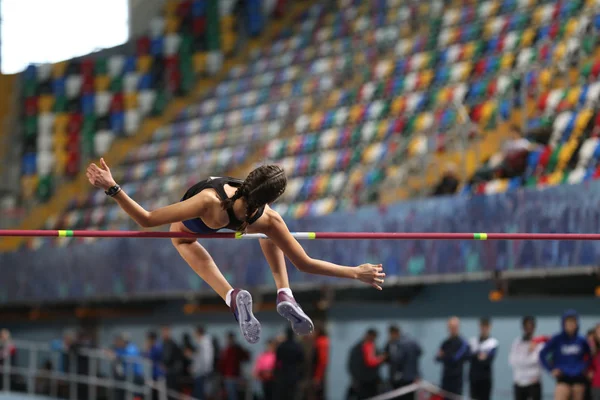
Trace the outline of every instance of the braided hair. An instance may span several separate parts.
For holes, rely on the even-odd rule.
[[[226,209],[231,208],[237,199],[244,198],[247,204],[246,215],[241,227],[239,231],[244,232],[248,226],[248,222],[256,211],[261,207],[265,205],[273,202],[284,193],[287,183],[287,179],[284,170],[280,167],[276,165],[263,165],[251,171],[242,184],[236,191],[232,197],[221,201],[221,208]]]

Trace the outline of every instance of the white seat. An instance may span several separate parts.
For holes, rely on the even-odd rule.
[[[38,135],[48,134],[52,134],[54,125],[55,115],[54,113],[50,113],[46,112],[48,113],[43,113],[39,115],[38,120]]]
[[[112,97],[112,93],[105,91],[96,93],[95,100],[95,114],[98,116],[103,116],[108,115],[110,108]]]
[[[136,134],[140,126],[141,119],[138,110],[129,110],[125,112],[125,133],[129,136]]]
[[[53,153],[49,150],[45,151],[40,151],[37,153],[36,162],[37,171],[38,175],[43,176],[47,176],[51,174],[54,166],[55,161]]]
[[[154,90],[143,90],[138,93],[138,105],[141,115],[145,116],[151,113],[153,108],[156,97],[156,94]]]
[[[155,38],[161,37],[163,35],[165,27],[165,22],[164,18],[160,17],[155,17],[150,20],[149,27],[149,33],[150,37]]]
[[[96,154],[103,155],[107,153],[110,148],[115,137],[114,133],[109,130],[101,130],[103,131],[98,131],[94,137],[94,145]]]
[[[118,76],[122,75],[123,70],[125,62],[125,57],[121,55],[113,55],[115,56],[110,56],[108,60],[108,73],[111,78],[118,77]]]
[[[83,80],[81,75],[69,75],[66,79],[65,85],[66,95],[69,98],[74,98],[80,95],[82,86]]]
[[[123,84],[123,89],[125,93],[132,93],[137,92],[138,85],[140,77],[140,75],[136,72],[129,72],[124,75]]]

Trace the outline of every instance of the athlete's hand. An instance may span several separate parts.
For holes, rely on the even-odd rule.
[[[86,174],[89,181],[93,186],[106,190],[116,185],[109,168],[103,158],[101,158],[100,163],[101,167],[98,167],[95,163],[91,163],[87,169]]]
[[[382,290],[381,284],[385,283],[384,282],[385,273],[383,272],[383,268],[381,264],[376,265],[368,263],[356,267],[358,270],[357,278],[361,281],[370,285],[378,290]]]

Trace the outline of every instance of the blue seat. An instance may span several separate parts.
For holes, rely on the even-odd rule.
[[[35,153],[26,153],[23,155],[22,162],[22,171],[23,175],[32,175],[36,174],[37,168],[37,154]]]
[[[112,131],[117,134],[120,134],[124,132],[125,119],[125,115],[124,112],[115,112],[110,115],[110,126]]]
[[[86,94],[81,97],[81,101],[82,113],[85,115],[94,115],[95,113],[95,95],[93,94]]]

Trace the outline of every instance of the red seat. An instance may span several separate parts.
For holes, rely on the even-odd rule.
[[[81,63],[81,72],[84,77],[89,76],[93,76],[94,74],[94,60],[90,58],[86,59],[84,59]]]
[[[205,16],[195,17],[192,23],[192,28],[194,35],[198,36],[204,34],[206,30],[206,20]]]
[[[72,113],[70,114],[69,115],[69,119],[67,125],[67,133],[68,135],[75,134],[79,134],[81,130],[83,122],[83,118],[82,114],[78,113]]]
[[[25,114],[28,116],[32,116],[37,115],[38,111],[38,97],[36,96],[32,96],[34,97],[30,97],[26,98],[25,103]]]
[[[123,93],[115,93],[112,98],[110,108],[111,113],[116,112],[122,112],[124,109],[124,97]]]
[[[95,76],[93,75],[83,75],[82,88],[81,87],[82,94],[91,94],[95,93]]]
[[[136,54],[141,56],[142,55],[147,55],[150,53],[151,43],[150,38],[147,36],[143,36],[138,39],[136,43]]]

